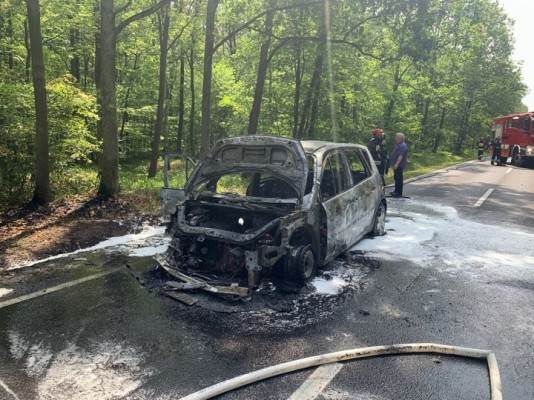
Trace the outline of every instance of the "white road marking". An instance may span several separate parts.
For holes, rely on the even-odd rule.
[[[20,398],[4,383],[1,379],[0,381],[0,387],[1,387],[16,400],[20,400]]]
[[[122,269],[122,267],[120,267],[104,272],[95,274],[75,280],[71,281],[55,286],[43,289],[39,291],[28,294],[4,301],[0,303],[0,309],[8,306],[32,299],[67,288],[78,285],[82,283],[103,277],[109,275],[118,271]]]
[[[331,364],[327,364],[320,366],[309,376],[307,380],[303,382],[299,388],[290,396],[288,400],[312,400],[316,399],[343,367],[343,364],[339,363],[333,363]]]
[[[504,173],[506,174],[510,174],[508,173],[512,172],[513,169],[512,168],[508,168],[506,172]]]
[[[495,189],[493,188],[489,188],[484,194],[484,195],[480,197],[473,207],[477,208],[481,206],[488,198],[493,192]]]

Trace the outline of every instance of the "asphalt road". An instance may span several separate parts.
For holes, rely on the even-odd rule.
[[[289,301],[266,293],[255,309],[253,305],[218,309],[213,305],[186,307],[151,290],[151,278],[157,279],[150,257],[129,257],[127,248],[102,250],[76,254],[0,275],[0,399],[175,399],[228,378],[277,363],[321,353],[372,345],[417,342],[431,342],[494,350],[503,380],[504,399],[534,399],[534,202],[534,171],[508,167],[493,167],[485,162],[468,164],[406,185],[407,200],[390,200],[387,236],[361,241],[349,262],[339,261],[330,267],[322,280],[341,288],[337,296],[310,291]],[[378,358],[345,363],[332,371],[321,392],[308,399],[489,399],[487,368],[482,362],[440,356],[420,355]],[[271,379],[225,395],[223,399],[287,399],[314,373],[310,370]]]

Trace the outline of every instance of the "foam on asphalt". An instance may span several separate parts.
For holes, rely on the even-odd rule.
[[[355,246],[353,250],[363,251],[367,255],[383,259],[405,259],[421,265],[433,265],[437,261],[451,272],[460,269],[471,272],[475,278],[480,269],[486,269],[497,275],[504,276],[530,274],[534,265],[534,234],[503,226],[479,223],[461,218],[455,208],[441,205],[416,202],[407,203],[400,201],[390,201],[389,215],[387,219],[387,236],[364,240]]]

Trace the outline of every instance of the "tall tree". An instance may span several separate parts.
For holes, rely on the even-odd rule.
[[[257,70],[257,75],[254,94],[252,108],[249,117],[249,122],[247,131],[249,135],[256,134],[263,96],[264,85],[267,73],[269,52],[271,41],[273,26],[274,11],[270,10],[265,14],[265,22],[262,43],[260,47],[260,52]],[[267,10],[271,5],[271,0],[265,0],[265,7]]]
[[[160,143],[161,137],[164,131],[165,111],[166,107],[167,85],[167,61],[168,51],[169,31],[170,17],[169,6],[165,5],[160,11],[158,19],[160,52],[159,63],[159,77],[158,100],[155,126],[152,140],[150,165],[148,175],[151,179],[156,176],[158,159],[160,150]]]
[[[121,32],[133,22],[152,14],[171,1],[169,0],[162,0],[143,10],[123,20],[117,25],[115,20],[117,15],[124,11],[130,6],[131,2],[127,2],[121,9],[115,10],[114,0],[100,0],[100,27],[95,51],[98,62],[97,81],[99,94],[97,98],[100,104],[100,128],[102,139],[102,155],[100,161],[100,170],[101,178],[98,193],[104,196],[113,196],[119,192],[119,155],[117,121],[117,110],[116,97],[117,85],[116,78],[117,74],[116,67],[117,39]]]
[[[180,49],[179,64],[179,78],[178,101],[178,120],[176,142],[176,152],[181,153],[183,149],[184,125],[185,99],[185,53],[183,48]]]
[[[201,154],[206,154],[210,146],[210,129],[211,107],[211,91],[213,68],[214,40],[214,34],[216,13],[219,2],[219,0],[208,0],[207,3],[206,16],[205,31],[203,71],[202,104],[201,135]]]
[[[194,51],[195,47],[195,34],[193,29],[191,36],[191,42],[189,54],[189,68],[190,90],[190,101],[189,124],[189,136],[188,143],[189,141],[188,156],[194,156],[195,118],[196,105],[195,96],[196,96],[195,89],[195,68],[194,70],[195,55]]]
[[[49,202],[50,198],[49,163],[48,134],[48,118],[46,85],[45,70],[42,41],[39,0],[26,0],[28,20],[31,62],[31,66],[33,82],[36,119],[35,123],[36,129],[35,152],[35,187],[33,200],[39,204],[45,204]]]
[[[299,127],[297,133],[297,138],[310,138],[310,135],[313,135],[314,126],[317,116],[317,112],[320,92],[321,80],[323,69],[327,37],[325,21],[325,10],[323,6],[321,6],[319,16],[319,40],[317,44],[313,72],[310,80],[309,87],[304,102]]]

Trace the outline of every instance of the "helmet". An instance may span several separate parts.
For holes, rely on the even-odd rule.
[[[382,135],[383,131],[383,130],[379,128],[375,128],[372,130],[372,134],[374,137],[378,137]]]

